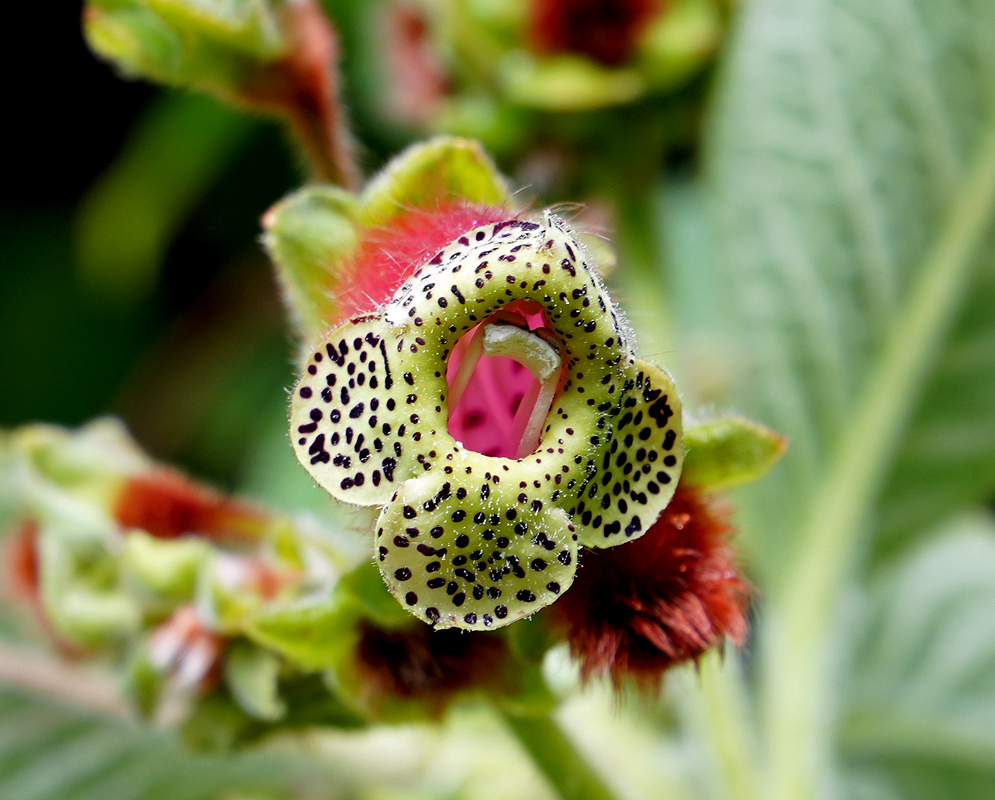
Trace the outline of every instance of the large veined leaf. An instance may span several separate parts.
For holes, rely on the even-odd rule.
[[[991,623],[995,616],[995,521],[988,515],[977,515],[947,525],[942,539],[925,547],[873,587],[868,611],[862,622],[852,655],[846,709],[840,720],[840,746],[850,766],[853,797],[897,797],[921,800],[943,797],[989,799],[995,782],[995,630]]]
[[[306,797],[310,800],[340,796],[337,782],[329,769],[304,759],[268,754],[194,756],[184,750],[173,736],[94,715],[81,713],[10,691],[0,691],[0,797],[10,800],[208,800],[239,791],[253,791],[252,797],[283,800]]]
[[[730,322],[745,370],[733,401],[753,417],[791,437],[791,450],[778,474],[759,487],[763,503],[748,502],[752,521],[762,564],[784,569],[783,557],[811,545],[801,532],[811,527],[813,497],[831,514],[850,502],[856,528],[882,485],[881,534],[891,544],[899,533],[923,529],[955,507],[993,492],[995,479],[995,254],[989,229],[995,206],[995,4],[982,0],[937,3],[930,0],[757,0],[746,7],[718,107],[709,163],[716,200],[719,257],[714,261],[732,289],[740,314]]]
[[[728,286],[735,312],[722,322],[724,338],[740,348],[730,362],[741,367],[728,403],[790,438],[789,453],[777,470],[739,499],[762,588],[762,709],[767,743],[764,796],[783,800],[830,796],[831,723],[837,703],[828,668],[838,600],[846,583],[859,573],[859,556],[873,549],[896,551],[937,520],[995,490],[995,313],[995,239],[995,5],[987,0],[756,0],[745,5],[720,86],[706,162],[713,212],[716,284]]]

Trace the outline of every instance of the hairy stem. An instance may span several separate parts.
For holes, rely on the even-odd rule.
[[[520,716],[505,712],[500,712],[509,728],[529,755],[540,772],[544,775],[562,800],[614,800],[614,795],[554,721],[549,716]]]
[[[758,800],[762,797],[756,767],[755,728],[748,723],[746,695],[737,659],[734,654],[726,659],[718,651],[714,650],[704,656],[699,665],[700,683],[698,711],[705,728],[718,779],[724,791],[723,796],[729,800]]]
[[[357,163],[346,110],[341,98],[340,74],[338,70],[339,44],[337,33],[317,0],[300,0],[283,7],[282,27],[287,43],[287,55],[251,75],[239,89],[237,97],[251,107],[277,112],[284,116],[315,178],[356,191],[361,186],[361,175]]]

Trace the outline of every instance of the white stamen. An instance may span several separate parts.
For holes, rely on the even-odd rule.
[[[562,360],[556,348],[536,333],[513,325],[492,324],[484,326],[483,353],[489,356],[508,356],[529,369],[536,380],[532,381],[516,412],[512,428],[512,441],[518,441],[516,458],[522,458],[535,450],[558,384]]]

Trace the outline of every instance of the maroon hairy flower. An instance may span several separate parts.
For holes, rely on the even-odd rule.
[[[586,56],[607,67],[619,66],[630,58],[645,28],[662,7],[662,0],[532,0],[531,5],[528,35],[534,50],[543,54],[570,52]]]
[[[585,549],[574,585],[549,611],[566,630],[572,653],[580,662],[583,679],[609,674],[617,688],[629,676],[643,689],[654,689],[661,674],[675,664],[697,659],[709,648],[718,644],[725,635],[741,645],[747,633],[746,611],[749,589],[734,563],[728,540],[732,528],[714,511],[696,488],[680,484],[669,506],[641,539],[609,549]]]
[[[356,652],[366,691],[373,701],[387,697],[422,700],[436,713],[440,713],[454,694],[469,687],[494,686],[503,682],[508,653],[504,638],[480,633],[468,633],[454,629],[434,631],[428,626],[418,624],[396,630],[385,629],[363,621],[360,625],[360,640]]]

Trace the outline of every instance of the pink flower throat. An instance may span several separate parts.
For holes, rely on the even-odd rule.
[[[547,331],[541,307],[530,301],[517,301],[504,310],[491,315],[461,338],[449,359],[446,375],[450,393],[449,433],[468,449],[492,457],[520,459],[536,450],[554,397],[562,380],[562,367],[554,377],[542,380],[514,355],[485,355],[481,345],[485,327],[497,322],[513,325],[545,337]]]

